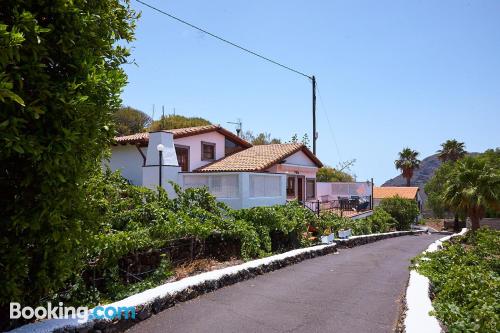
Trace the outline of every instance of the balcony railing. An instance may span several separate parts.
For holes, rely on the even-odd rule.
[[[319,215],[325,212],[330,212],[335,213],[343,217],[349,217],[372,209],[371,205],[372,201],[370,196],[362,197],[340,198],[337,200],[321,200],[307,201],[303,203],[304,207],[308,208],[312,211]]]

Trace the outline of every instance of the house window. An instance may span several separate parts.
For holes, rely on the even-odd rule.
[[[287,197],[290,198],[295,198],[296,196],[296,177],[294,176],[288,176],[287,179],[287,185],[286,189]]]
[[[242,147],[233,141],[226,138],[225,141],[225,157],[234,153],[242,150]]]
[[[177,146],[176,144],[175,148],[178,164],[181,168],[181,171],[186,172],[190,171],[189,170],[189,147],[187,146]]]
[[[201,154],[201,160],[205,161],[208,160],[215,160],[215,143],[202,142],[201,145],[202,145]]]
[[[316,195],[316,183],[315,179],[311,178],[306,180],[306,198],[309,199],[315,199]]]

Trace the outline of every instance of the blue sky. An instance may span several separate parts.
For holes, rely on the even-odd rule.
[[[264,1],[189,0],[179,1],[145,0],[151,4],[197,25],[308,74],[316,76],[321,97],[318,101],[318,156],[326,164],[334,166],[340,161],[357,159],[352,170],[360,181],[373,177],[378,185],[397,174],[393,164],[399,150],[407,146],[417,150],[425,157],[435,152],[446,139],[455,138],[465,142],[469,151],[480,151],[500,145],[500,1],[296,1],[286,0]],[[244,131],[267,132],[286,141],[295,133],[312,135],[311,83],[305,78],[242,52],[168,18],[132,0],[132,7],[143,13],[138,22],[132,55],[137,65],[125,65],[130,80],[123,93],[123,103],[152,114],[153,103],[156,107],[155,118],[159,117],[162,104],[167,112],[202,117],[234,131],[235,126],[227,123],[242,118]]]

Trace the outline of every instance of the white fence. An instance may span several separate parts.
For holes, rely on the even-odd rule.
[[[260,173],[250,173],[246,172],[236,173],[181,173],[179,181],[183,188],[188,188],[207,187],[209,192],[213,194],[218,200],[223,202],[236,209],[258,206],[268,206],[286,203],[286,176],[282,174]]]

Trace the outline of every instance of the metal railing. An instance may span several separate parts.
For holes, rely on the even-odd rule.
[[[307,201],[302,203],[304,207],[309,209],[313,212],[319,216],[322,212],[330,211],[337,213],[342,217],[350,214],[346,214],[346,212],[362,212],[367,211],[372,209],[371,205],[372,201],[370,196],[366,197],[348,198],[341,198],[337,200],[321,200]]]

